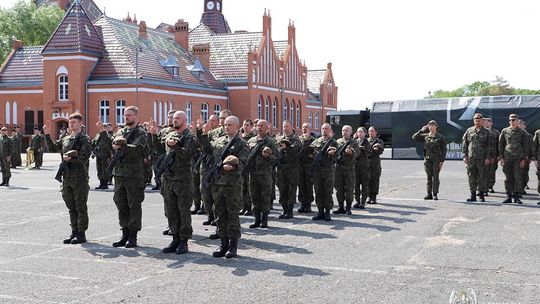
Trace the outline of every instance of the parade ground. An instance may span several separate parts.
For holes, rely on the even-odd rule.
[[[229,260],[210,256],[220,241],[207,238],[215,227],[203,226],[204,215],[192,216],[194,235],[189,244],[190,253],[182,255],[160,253],[170,241],[170,237],[162,235],[162,230],[167,227],[160,192],[147,190],[143,206],[143,228],[139,235],[139,247],[134,249],[114,248],[110,245],[120,237],[116,208],[112,200],[113,192],[92,190],[98,184],[93,159],[91,163],[90,194],[88,204],[90,223],[87,233],[88,242],[81,245],[63,245],[62,240],[70,234],[68,214],[59,191],[59,184],[54,178],[60,158],[58,154],[46,154],[42,170],[14,169],[10,188],[0,188],[0,303],[457,303],[462,296],[475,301],[466,303],[540,303],[540,210],[535,171],[531,168],[528,195],[524,195],[524,205],[503,205],[503,176],[499,167],[495,189],[497,193],[488,195],[486,203],[464,203],[469,193],[464,163],[457,161],[446,161],[441,174],[441,190],[438,201],[425,201],[425,177],[422,161],[384,160],[379,205],[369,205],[366,210],[353,210],[353,216],[334,216],[331,222],[311,221],[313,214],[296,216],[291,220],[277,220],[280,207],[275,201],[268,229],[248,229],[253,217],[242,217],[242,235],[237,258]]]

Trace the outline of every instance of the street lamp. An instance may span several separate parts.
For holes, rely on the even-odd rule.
[[[136,83],[135,81],[136,89],[136,105],[138,109],[139,107],[139,103],[138,88],[138,84],[139,74],[138,69],[139,53],[143,52],[142,51],[142,47],[140,46],[139,45],[136,49],[136,60],[135,64],[136,74]]]

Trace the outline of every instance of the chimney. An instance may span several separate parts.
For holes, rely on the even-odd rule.
[[[210,46],[208,43],[204,44],[193,45],[193,49],[192,52],[199,61],[208,69],[209,69],[210,65]]]
[[[266,8],[263,17],[263,35],[269,34],[269,37],[266,38],[270,39],[271,33],[271,21],[270,10],[267,11]]]
[[[330,61],[327,65],[327,70],[331,70],[332,64]]]
[[[132,23],[132,20],[130,16],[129,11],[127,17],[127,18],[124,19],[125,22]]]
[[[134,14],[133,23],[136,24],[138,23],[136,16],[136,14]]]
[[[148,37],[147,29],[145,21],[141,21],[139,25],[139,37],[143,39],[149,38]]]
[[[23,42],[20,40],[13,38],[12,41],[12,49],[14,50],[18,50],[18,49],[23,47]]]
[[[174,32],[175,40],[184,50],[189,51],[189,23],[183,20],[184,19],[179,19],[176,23],[174,27]]]
[[[289,19],[288,34],[288,44],[291,45],[295,44],[295,29],[294,22],[290,20]]]
[[[65,11],[68,8],[69,0],[60,0],[59,2],[58,0],[58,5],[61,9]]]

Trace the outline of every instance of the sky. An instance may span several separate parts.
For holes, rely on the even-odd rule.
[[[269,9],[272,17],[272,35],[274,40],[286,40],[289,18],[295,22],[299,56],[305,61],[308,69],[325,69],[328,62],[332,62],[335,81],[338,86],[338,108],[343,110],[368,108],[375,101],[424,98],[431,91],[440,89],[452,90],[475,81],[490,81],[501,75],[514,87],[540,90],[540,65],[538,32],[540,28],[540,1],[518,0],[509,1],[495,0],[386,0],[368,1],[336,0],[332,1],[312,0],[223,0],[223,11],[232,30],[261,31],[263,10]],[[93,0],[110,17],[121,19],[129,14],[147,22],[148,27],[155,27],[162,22],[173,24],[179,19],[187,20],[192,28],[199,24],[205,0]],[[0,0],[0,6],[10,7],[17,0]]]

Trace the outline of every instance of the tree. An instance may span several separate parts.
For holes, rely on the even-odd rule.
[[[26,0],[19,0],[12,8],[8,9],[0,8],[0,63],[3,63],[11,51],[11,39],[15,38],[23,41],[24,45],[30,46],[43,45],[46,43],[62,19],[65,12],[55,5],[45,5],[38,8],[33,1]]]
[[[508,81],[500,76],[496,76],[495,79],[490,82],[484,81],[477,81],[452,91],[438,90],[435,91],[426,98],[444,98],[459,97],[482,96],[518,95],[540,95],[540,90],[535,90],[515,88],[511,87]]]

